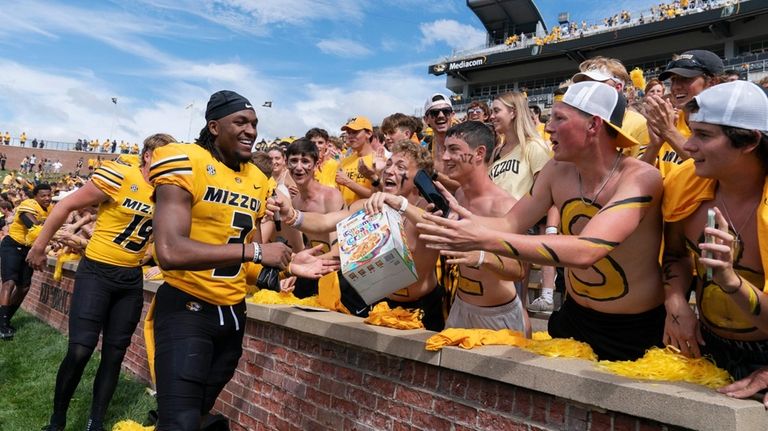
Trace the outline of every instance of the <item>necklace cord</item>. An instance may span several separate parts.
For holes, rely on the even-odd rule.
[[[730,226],[733,230],[735,234],[734,243],[739,243],[741,240],[741,233],[743,230],[754,216],[760,203],[762,199],[758,200],[757,204],[749,213],[747,217],[739,228],[737,229],[731,217],[728,209],[723,198],[721,196],[717,199],[722,205],[724,215]]]
[[[609,173],[604,180],[595,195],[593,199],[589,199],[589,203],[587,203],[588,198],[587,200],[584,196],[582,186],[582,181],[580,173],[577,172],[578,177],[579,193],[582,203],[586,206],[592,205],[597,201],[598,197],[616,171],[622,154],[620,151],[617,151],[617,156],[611,169]]]

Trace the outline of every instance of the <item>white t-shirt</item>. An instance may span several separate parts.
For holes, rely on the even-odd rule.
[[[550,159],[550,155],[549,151],[544,144],[538,141],[529,141],[526,145],[526,154],[523,155],[521,145],[517,145],[512,151],[492,164],[489,170],[489,174],[493,182],[506,191],[516,199],[520,199],[531,191],[534,180],[534,174],[538,173]]]

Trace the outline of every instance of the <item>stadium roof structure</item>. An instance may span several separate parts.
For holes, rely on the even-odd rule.
[[[547,31],[540,12],[534,2],[529,0],[467,0],[467,5],[477,16],[485,27],[489,35],[517,34],[522,32],[531,33],[535,31],[537,23],[541,22],[545,31]]]
[[[705,7],[695,9],[674,18],[661,20],[635,17],[630,24],[615,26],[601,26],[564,38],[558,42],[541,45],[535,44],[530,35],[526,43],[509,45],[490,35],[485,47],[456,52],[438,60],[428,68],[428,73],[437,76],[446,75],[446,88],[453,93],[454,109],[461,110],[462,106],[474,100],[488,100],[496,94],[514,90],[523,90],[527,92],[529,100],[545,107],[551,105],[553,89],[574,74],[582,60],[598,56],[620,59],[629,68],[640,67],[647,76],[656,76],[674,55],[692,49],[705,49],[713,51],[730,62],[730,66],[749,76],[760,73],[768,74],[768,0],[741,0],[735,3],[724,0],[711,0]],[[528,21],[535,27],[539,15],[532,1],[512,0],[467,0],[468,6],[479,15],[488,29],[504,19]],[[501,10],[518,5],[532,15],[525,19],[525,13]]]
[[[670,58],[673,52],[679,53],[692,48],[715,50],[725,42],[741,35],[740,27],[746,26],[755,27],[757,17],[768,18],[768,1],[764,0],[741,1],[735,6],[720,4],[710,10],[681,16],[670,20],[654,21],[639,25],[612,28],[578,37],[567,39],[557,43],[519,49],[496,43],[482,49],[464,51],[429,66],[428,73],[435,75],[446,74],[467,83],[478,80],[473,75],[484,71],[497,70],[501,67],[527,64],[534,68],[532,75],[543,75],[556,69],[571,70],[585,59],[598,55],[618,58],[629,63],[663,54]],[[471,8],[481,8],[483,4],[492,4],[499,8],[513,5],[526,5],[521,7],[535,10],[536,17],[541,16],[531,0],[467,0]],[[766,35],[766,28],[761,21],[759,27],[750,33],[754,33],[752,37]],[[522,78],[529,74],[518,70],[510,70],[511,76]],[[547,67],[547,61],[561,61],[559,67]],[[456,91],[457,82],[448,82],[448,88]]]

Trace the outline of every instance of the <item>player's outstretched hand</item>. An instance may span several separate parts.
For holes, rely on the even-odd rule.
[[[339,269],[340,265],[338,259],[320,258],[323,253],[323,244],[307,249],[293,255],[290,266],[290,272],[298,277],[316,279],[321,277],[326,274],[333,272]]]

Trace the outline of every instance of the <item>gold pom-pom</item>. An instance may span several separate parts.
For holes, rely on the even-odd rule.
[[[689,358],[680,354],[679,350],[669,346],[663,349],[656,347],[649,349],[642,358],[632,361],[601,361],[597,364],[604,369],[619,375],[631,378],[668,381],[682,381],[706,386],[712,388],[722,387],[732,382],[731,376],[724,370],[719,368],[707,358]]]
[[[316,295],[301,299],[289,292],[277,292],[263,289],[255,292],[251,298],[248,298],[248,302],[259,304],[264,304],[268,305],[272,304],[295,305],[324,308],[319,302]]]
[[[123,420],[113,425],[112,431],[154,431],[156,426],[144,426],[132,420]]]
[[[565,358],[577,358],[592,361],[596,361],[597,357],[591,347],[586,343],[570,339],[554,338],[556,339],[547,339],[531,340],[524,349],[543,356]]]
[[[630,77],[634,87],[639,90],[645,90],[646,85],[646,81],[643,72],[640,68],[634,68],[630,73]]]

